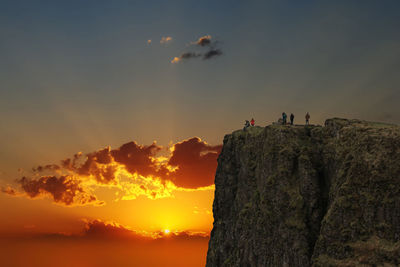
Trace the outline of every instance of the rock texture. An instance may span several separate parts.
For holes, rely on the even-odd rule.
[[[218,166],[215,179],[215,197],[213,206],[214,222],[207,257],[207,266],[391,266],[398,266],[400,262],[400,126],[334,118],[327,120],[324,127],[318,126],[295,126],[273,125],[265,127],[251,127],[246,131],[240,130],[225,136],[223,148],[218,160]]]

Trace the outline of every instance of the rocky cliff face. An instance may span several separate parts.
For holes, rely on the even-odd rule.
[[[216,187],[213,207],[214,221],[207,257],[207,266],[385,266],[398,266],[400,262],[400,126],[366,122],[357,120],[330,119],[325,122],[325,126],[294,126],[272,125],[264,128],[252,127],[245,131],[240,130],[225,136],[223,149],[219,157],[215,183]]]

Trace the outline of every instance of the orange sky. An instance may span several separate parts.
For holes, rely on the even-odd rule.
[[[162,148],[155,143],[147,146],[131,142],[114,149],[109,147],[88,153],[77,153],[71,157],[37,166],[33,166],[32,170],[22,170],[19,178],[13,182],[1,184],[0,207],[7,215],[0,222],[0,230],[3,234],[18,233],[81,233],[85,221],[96,220],[117,223],[136,231],[154,232],[168,229],[172,231],[193,231],[209,233],[212,226],[212,205],[214,190],[213,182],[218,156],[221,146],[213,146],[198,138],[194,137]]]
[[[212,227],[212,205],[214,190],[214,175],[221,146],[210,145],[199,138],[194,137],[174,144],[162,147],[155,143],[145,146],[131,141],[116,148],[107,147],[88,153],[76,153],[70,157],[36,166],[29,169],[20,169],[17,179],[3,180],[0,185],[0,207],[3,216],[0,222],[0,256],[5,266],[53,266],[54,262],[61,266],[204,266],[210,231]],[[24,257],[18,256],[24,250]]]

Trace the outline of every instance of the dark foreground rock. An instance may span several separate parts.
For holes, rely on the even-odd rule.
[[[245,131],[240,130],[225,136],[223,149],[219,157],[215,183],[216,188],[213,207],[214,221],[207,257],[207,266],[396,266],[400,264],[400,126],[354,120],[330,119],[325,122],[325,126],[294,126],[272,125],[264,128],[252,127]]]

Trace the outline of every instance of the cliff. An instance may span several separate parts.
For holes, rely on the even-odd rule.
[[[215,179],[215,197],[213,205],[214,223],[207,256],[207,266],[377,266],[398,266],[400,262],[400,126],[335,118],[326,120],[325,126],[301,126],[271,125],[264,128],[251,126],[247,131],[239,130],[225,136],[223,148],[218,160],[218,166]]]

